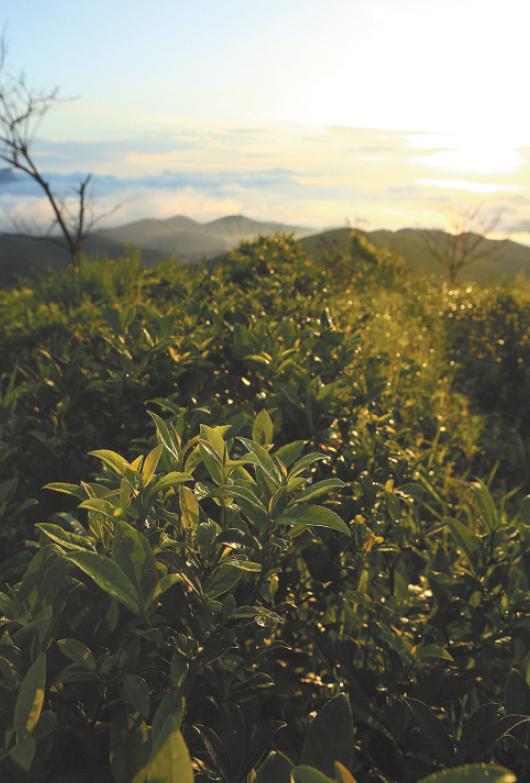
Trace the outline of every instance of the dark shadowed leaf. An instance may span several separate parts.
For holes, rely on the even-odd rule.
[[[255,779],[253,783],[291,783],[291,775],[292,765],[285,755],[276,751],[272,751],[259,768]]]
[[[331,776],[334,774],[334,761],[339,761],[348,768],[352,763],[354,748],[354,738],[352,712],[347,694],[339,694],[323,706],[307,730],[300,762],[304,765],[313,766]]]
[[[62,653],[73,662],[92,670],[96,670],[96,662],[90,649],[78,639],[66,638],[64,639],[57,640],[57,644]]]
[[[422,736],[429,744],[440,760],[446,764],[454,763],[455,753],[452,741],[445,727],[441,721],[431,710],[428,706],[418,699],[410,698],[403,699],[410,709],[421,732]]]

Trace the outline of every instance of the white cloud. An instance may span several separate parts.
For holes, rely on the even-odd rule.
[[[105,211],[117,204],[122,205],[109,222],[120,223],[146,216],[163,217],[183,213],[202,221],[227,214],[244,213],[259,219],[274,219],[293,224],[316,226],[343,225],[347,217],[354,225],[361,217],[375,227],[398,228],[407,225],[432,225],[441,221],[446,199],[465,194],[471,199],[491,199],[510,204],[515,211],[508,229],[527,214],[530,195],[530,150],[506,145],[504,159],[498,151],[495,165],[488,163],[488,145],[477,146],[475,157],[468,157],[469,137],[341,126],[315,127],[269,125],[259,128],[185,128],[179,132],[159,130],[156,134],[103,141],[91,139],[66,141],[40,140],[35,149],[52,184],[63,192],[71,191],[80,170],[94,172],[94,193],[98,210]],[[43,222],[47,214],[46,204],[30,181],[20,176],[13,182],[8,176],[0,181],[0,208]]]

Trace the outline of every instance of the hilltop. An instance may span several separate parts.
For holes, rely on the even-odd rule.
[[[319,231],[314,228],[271,222],[258,221],[242,215],[232,215],[202,223],[181,214],[166,219],[146,218],[93,233],[86,240],[85,253],[92,258],[124,258],[129,256],[131,250],[139,250],[144,265],[151,266],[170,257],[183,262],[192,263],[223,257],[242,242],[278,233],[291,234],[301,241],[305,251],[323,261],[328,253],[347,252],[351,229],[345,227]],[[15,234],[2,234],[0,238],[0,286],[12,284],[16,275],[37,273],[44,268],[66,266],[67,254],[59,245]],[[462,280],[481,282],[494,277],[521,274],[530,278],[530,247],[511,241],[484,240],[487,258],[475,263],[463,273]],[[368,231],[355,229],[377,248],[389,250],[392,254],[403,258],[411,268],[431,274],[442,274],[441,268],[427,248],[423,238],[424,229],[404,228],[396,231],[384,230]],[[449,241],[449,234],[436,230],[440,242]]]
[[[483,246],[487,257],[474,263],[462,272],[461,279],[476,282],[485,281],[494,277],[522,274],[530,278],[530,247],[508,240],[504,241],[483,239]],[[355,229],[377,248],[389,250],[392,255],[401,256],[411,268],[431,274],[441,274],[443,271],[427,247],[423,237],[425,229],[404,228],[396,231],[384,230],[366,231]],[[327,253],[346,252],[349,247],[351,228],[339,228],[317,233],[302,239],[302,245],[307,252],[323,259]],[[431,231],[439,244],[449,240],[449,235],[442,231]]]
[[[242,215],[227,216],[205,223],[201,223],[185,216],[178,215],[165,219],[145,218],[119,226],[101,230],[92,234],[86,240],[85,251],[88,256],[99,258],[122,258],[128,256],[131,250],[140,250],[143,263],[150,266],[169,257],[182,261],[194,263],[221,255],[237,247],[241,241],[253,240],[260,235],[268,236],[276,233],[293,234],[298,238],[313,233],[314,229],[298,227],[277,222],[265,222],[254,220]],[[67,253],[59,245],[15,234],[2,234],[0,238],[0,285],[11,284],[16,274],[33,274],[43,267],[64,266],[67,261]]]

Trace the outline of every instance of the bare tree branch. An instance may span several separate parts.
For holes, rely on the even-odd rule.
[[[35,231],[35,224],[30,231],[22,231],[23,235],[51,242],[65,248],[74,267],[79,266],[82,248],[89,230],[109,213],[94,217],[90,201],[91,174],[84,176],[75,189],[75,210],[71,209],[69,203],[56,193],[39,168],[33,156],[31,148],[40,124],[49,111],[64,101],[57,88],[47,92],[40,92],[30,89],[23,74],[13,76],[7,70],[8,47],[4,33],[0,39],[0,157],[8,166],[29,176],[43,192],[51,209],[53,217],[49,227],[44,231]],[[53,233],[57,228],[59,236]]]
[[[445,268],[450,284],[454,284],[464,268],[478,261],[494,257],[502,246],[504,242],[496,243],[491,242],[488,237],[498,226],[502,216],[502,211],[487,212],[483,203],[469,208],[450,207],[451,219],[451,229],[448,233],[440,230],[425,230],[421,232],[420,236],[425,248],[439,265]]]

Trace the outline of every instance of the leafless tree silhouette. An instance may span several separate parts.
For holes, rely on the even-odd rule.
[[[425,248],[431,255],[446,271],[449,283],[454,285],[462,270],[477,261],[495,257],[502,248],[503,242],[492,242],[487,238],[498,226],[502,216],[502,210],[488,211],[483,203],[469,207],[457,207],[453,205],[448,208],[451,216],[449,233],[438,230],[423,230],[420,235]]]
[[[0,39],[0,160],[4,161],[10,169],[25,173],[37,184],[47,199],[52,212],[51,222],[44,231],[33,222],[13,220],[16,232],[28,237],[55,243],[67,251],[71,264],[75,267],[79,266],[83,245],[87,235],[102,218],[108,216],[109,212],[95,216],[89,193],[92,175],[88,174],[81,178],[71,198],[63,198],[53,189],[36,162],[32,150],[36,133],[43,119],[49,111],[65,100],[60,97],[58,87],[50,91],[39,92],[30,88],[23,73],[15,75],[9,71],[7,61],[8,49],[5,32]]]

